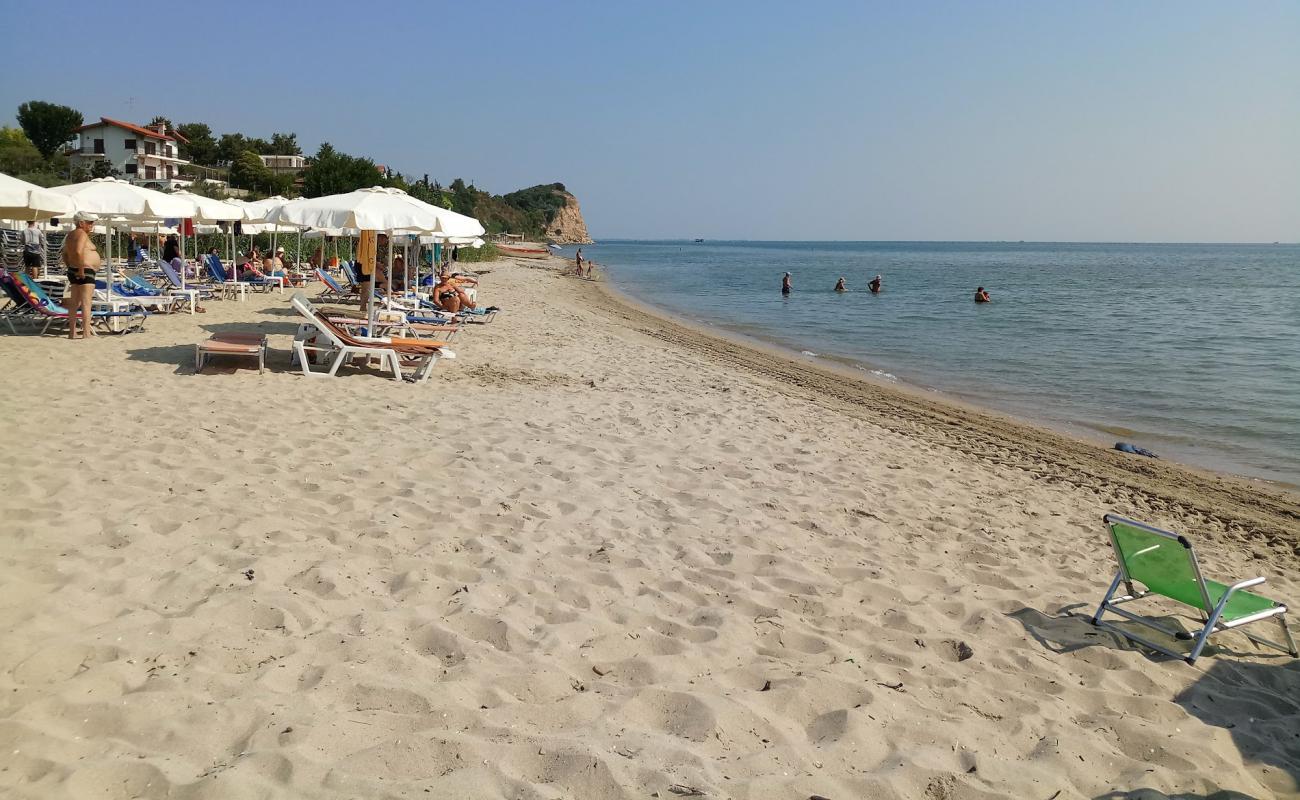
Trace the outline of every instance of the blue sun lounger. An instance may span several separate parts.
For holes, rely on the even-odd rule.
[[[15,276],[14,286],[34,312],[35,316],[45,319],[45,323],[40,332],[44,333],[56,322],[68,322],[69,313],[67,309],[52,300],[41,286],[25,274],[20,273]],[[126,333],[142,329],[149,312],[141,308],[128,311],[92,311],[91,323],[99,323],[110,331],[109,322],[114,319],[128,323],[121,332]]]

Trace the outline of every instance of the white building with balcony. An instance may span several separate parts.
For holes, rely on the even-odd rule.
[[[291,174],[296,175],[304,171],[306,167],[305,156],[301,155],[259,155],[260,160],[273,174]]]
[[[78,141],[69,152],[70,165],[74,168],[81,167],[89,171],[97,161],[106,161],[126,180],[155,188],[171,189],[187,186],[192,182],[179,178],[180,166],[190,164],[179,157],[178,143],[187,140],[175,131],[168,131],[164,124],[150,128],[102,117],[99,122],[87,124],[77,129]]]

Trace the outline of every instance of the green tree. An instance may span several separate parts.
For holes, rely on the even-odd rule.
[[[233,164],[242,153],[250,149],[248,141],[241,133],[228,133],[222,135],[217,143],[215,158],[216,162],[226,164]]]
[[[322,143],[315,156],[307,158],[308,166],[302,175],[304,197],[314,197],[347,192],[366,187],[386,184],[386,179],[378,171],[373,161],[367,158],[350,156],[336,150],[328,143]]]
[[[44,158],[48,159],[73,138],[77,130],[83,123],[84,119],[80,112],[70,107],[36,100],[21,104],[18,108],[17,119],[27,137]]]
[[[43,161],[41,154],[26,136],[21,129],[7,126],[0,129],[0,172],[15,176],[23,173],[40,171]]]
[[[96,159],[92,165],[89,173],[92,178],[119,177],[121,173],[115,166],[105,159]]]
[[[476,192],[473,186],[467,186],[461,178],[456,178],[449,187],[452,195],[452,210],[473,217],[477,203]]]
[[[175,127],[169,118],[162,116],[156,116],[152,118],[147,127],[153,128],[160,124],[164,125],[168,131],[172,130]]]
[[[217,143],[209,126],[204,123],[185,123],[178,126],[176,131],[188,141],[179,143],[179,150],[181,157],[198,165],[211,166],[217,162]]]
[[[269,145],[269,152],[264,154],[285,155],[299,155],[303,152],[297,142],[295,133],[273,133]]]
[[[258,155],[250,150],[246,150],[235,158],[230,168],[230,183],[232,187],[266,193],[275,182],[275,176],[262,162]]]

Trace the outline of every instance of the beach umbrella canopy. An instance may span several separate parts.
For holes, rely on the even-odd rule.
[[[227,202],[218,200],[187,192],[176,192],[170,196],[186,199],[195,204],[195,213],[190,217],[198,223],[208,224],[241,220],[245,219],[246,208]]]
[[[303,234],[303,238],[311,240],[332,237],[355,237],[359,235],[360,231],[356,229],[340,228],[321,229],[319,228],[310,230]]]
[[[115,178],[97,178],[86,182],[55,187],[48,190],[72,198],[78,210],[106,216],[142,219],[189,218],[195,215],[196,207],[190,200],[149,189]]]
[[[245,220],[252,222],[261,222],[270,221],[269,216],[282,205],[292,201],[282,196],[276,196],[254,201],[238,201],[238,203],[245,211]]]
[[[393,231],[406,230],[431,232],[440,230],[440,219],[437,207],[418,201],[397,188],[372,187],[342,194],[296,200],[283,204],[268,217],[268,221],[324,229],[351,229],[377,231]]]
[[[60,194],[8,175],[0,173],[0,219],[21,220],[32,220],[71,215],[76,209],[75,203],[65,195]]]
[[[437,206],[412,198],[416,202],[430,209],[439,218],[439,227],[435,229],[435,236],[447,237],[443,241],[458,237],[469,239],[485,234],[485,229],[477,219]]]

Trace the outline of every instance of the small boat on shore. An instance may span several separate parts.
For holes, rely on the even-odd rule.
[[[496,243],[497,250],[503,255],[513,257],[538,259],[547,257],[550,253],[544,248],[525,243],[515,244],[508,244]]]

